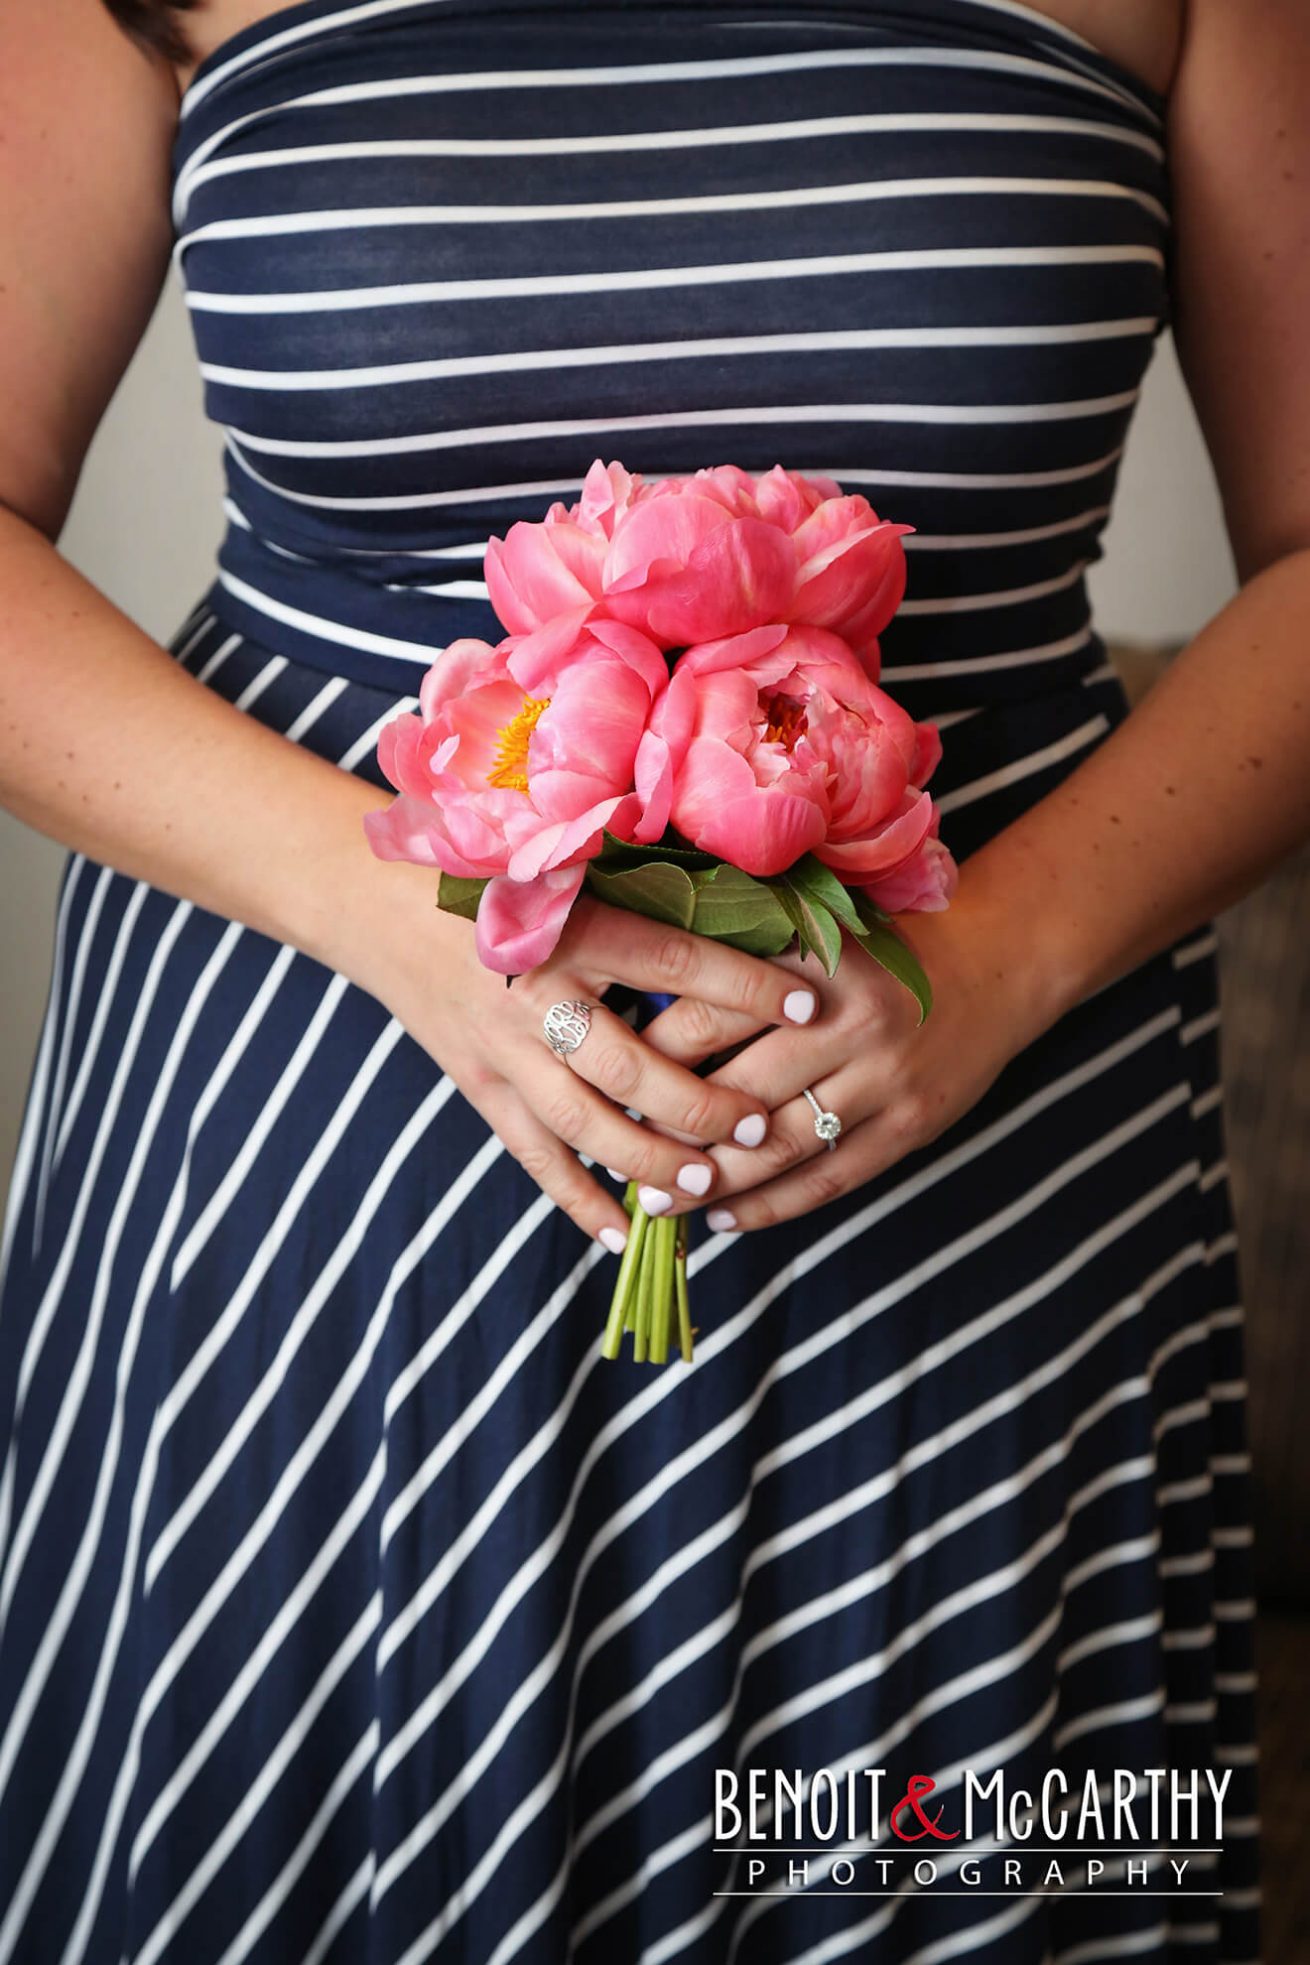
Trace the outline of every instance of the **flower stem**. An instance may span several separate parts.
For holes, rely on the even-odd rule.
[[[628,1240],[620,1264],[602,1344],[603,1356],[614,1360],[620,1355],[623,1333],[628,1326],[628,1314],[635,1301],[634,1285],[639,1275],[639,1263],[642,1249],[651,1219],[640,1206],[634,1206]]]
[[[693,1360],[693,1334],[690,1322],[688,1290],[686,1268],[687,1246],[686,1216],[679,1218],[674,1257],[674,1279],[678,1316],[681,1355],[687,1363]]]

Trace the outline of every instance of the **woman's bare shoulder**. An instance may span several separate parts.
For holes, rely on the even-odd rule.
[[[118,28],[102,5],[84,0],[0,0],[0,120],[5,162],[0,177],[0,247],[6,270],[0,289],[0,399],[7,405],[0,435],[0,498],[46,530],[58,530],[86,446],[153,310],[166,272],[171,241],[169,158],[177,120],[178,86],[169,64],[144,52]]]

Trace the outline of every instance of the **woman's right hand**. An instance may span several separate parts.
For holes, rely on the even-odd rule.
[[[427,869],[376,866],[378,889],[393,888],[395,933],[382,936],[366,984],[443,1067],[544,1192],[584,1230],[617,1253],[626,1238],[629,1219],[617,1198],[586,1171],[579,1154],[640,1185],[642,1204],[653,1214],[668,1208],[672,1194],[709,1196],[719,1171],[698,1142],[758,1146],[767,1135],[768,1109],[746,1091],[715,1086],[654,1050],[599,998],[615,982],[732,1011],[755,1031],[778,1023],[807,1024],[818,1009],[817,998],[787,969],[713,941],[580,897],[550,960],[507,984],[482,966],[474,949],[472,925],[433,908],[435,875]],[[543,1017],[552,1003],[575,998],[592,1005],[589,1033],[567,1060],[554,1054],[543,1037]],[[625,1107],[680,1136],[670,1137],[633,1121]]]

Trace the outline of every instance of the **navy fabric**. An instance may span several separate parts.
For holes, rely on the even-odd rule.
[[[0,1963],[468,1965],[976,1960],[1047,1965],[1126,1957],[1249,1965],[1258,1957],[1250,1530],[1240,1303],[1222,1143],[1213,934],[1201,931],[1086,1002],[1011,1064],[971,1114],[883,1177],[806,1219],[758,1236],[693,1235],[696,1363],[660,1371],[598,1357],[614,1264],[546,1202],[439,1068],[374,1000],[302,955],[74,855],[62,887],[54,975],[7,1219],[0,1353]],[[496,632],[479,571],[486,537],[573,495],[596,454],[655,476],[720,462],[821,470],[913,526],[907,602],[883,640],[887,685],[943,731],[943,835],[962,859],[1072,770],[1127,712],[1086,600],[1135,398],[1169,303],[1169,191],[1159,98],[1076,35],[1004,1],[535,5],[497,0],[303,0],[236,35],[203,64],[185,98],[174,158],[175,230],[210,414],[227,429],[227,534],[213,585],[171,641],[176,659],[252,717],[377,783],[376,737],[450,638]],[[749,1888],[744,1858],[714,1844],[714,1769],[886,1767],[889,1799],[924,1771],[957,1816],[965,1767],[1035,1788],[1048,1768],[1229,1774],[1223,1847],[1193,1858],[1188,1895],[1166,1896],[1162,1852],[1142,1890],[963,1891],[956,1850],[931,1888],[897,1864],[896,1892]]]

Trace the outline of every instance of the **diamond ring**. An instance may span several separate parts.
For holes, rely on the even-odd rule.
[[[582,1000],[565,1000],[551,1005],[543,1018],[543,1031],[546,1041],[557,1056],[567,1057],[578,1049],[587,1036],[590,1027],[592,1006]]]
[[[814,1093],[808,1088],[802,1088],[802,1094],[809,1104],[814,1115],[814,1130],[817,1137],[826,1144],[829,1151],[835,1150],[836,1142],[842,1130],[842,1121],[835,1112],[823,1108]]]

